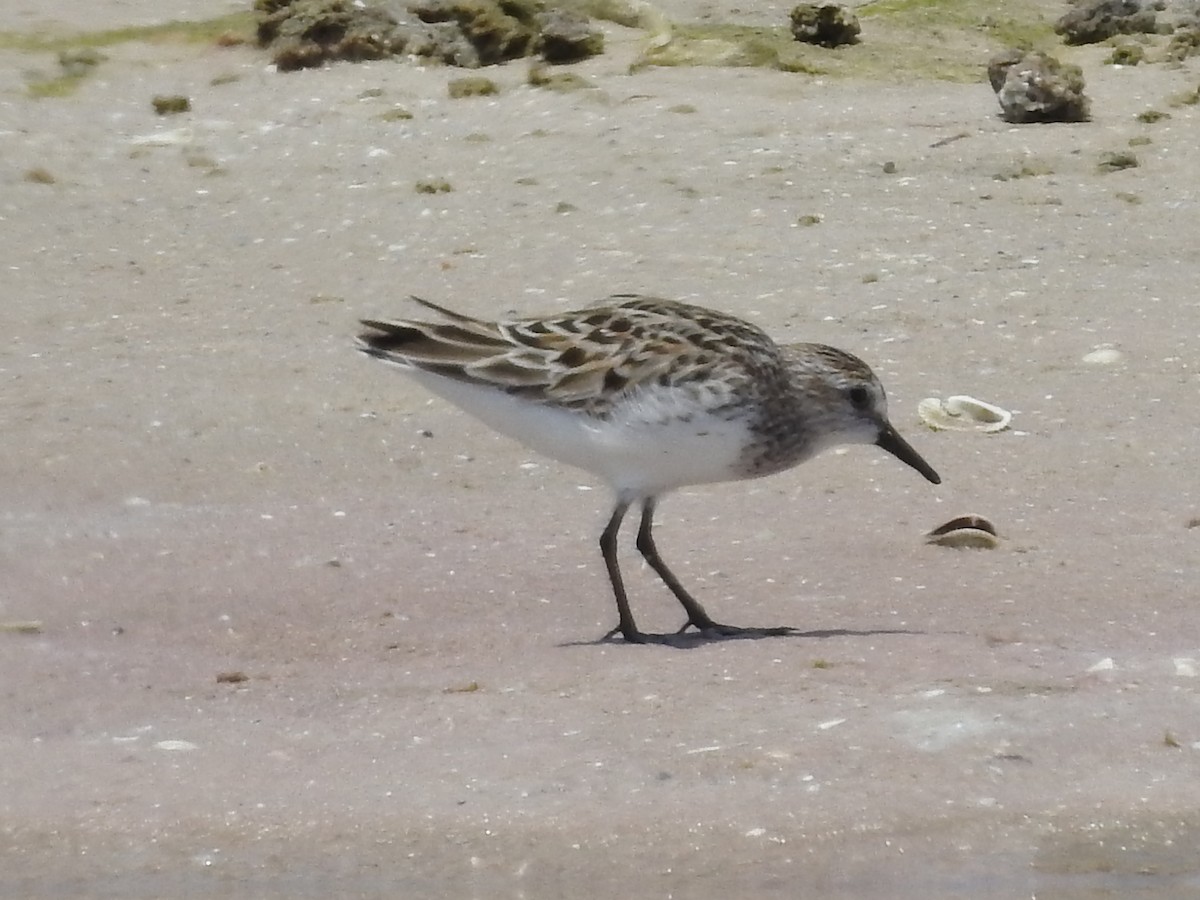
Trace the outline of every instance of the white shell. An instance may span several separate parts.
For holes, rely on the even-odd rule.
[[[926,398],[918,404],[917,411],[922,421],[933,430],[979,431],[985,433],[994,433],[1007,429],[1011,423],[1012,413],[1002,408],[966,395],[953,395],[943,400],[939,398]]]
[[[1123,353],[1111,345],[1100,345],[1082,357],[1082,361],[1087,364],[1094,365],[1116,365],[1122,363],[1125,357]]]

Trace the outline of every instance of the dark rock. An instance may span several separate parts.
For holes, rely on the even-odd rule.
[[[152,99],[152,106],[157,115],[161,116],[178,114],[192,110],[190,100],[186,95],[155,95]]]
[[[259,15],[257,30],[259,45],[272,47],[275,62],[280,70],[291,70],[322,65],[325,61],[335,59],[356,60],[381,59],[403,51],[408,37],[388,12],[376,7],[358,6],[351,0],[256,0],[255,8]]]
[[[1089,119],[1089,102],[1084,95],[1084,81],[1081,69],[1074,65],[1060,63],[1057,59],[1043,53],[1008,50],[998,55],[989,62],[988,69],[989,80],[997,95],[1004,120],[1015,123],[1054,122],[1080,122]]]
[[[1117,34],[1152,33],[1156,30],[1156,11],[1154,3],[1143,0],[1079,0],[1055,24],[1055,32],[1063,36],[1066,43],[1075,45],[1101,42]]]
[[[407,34],[406,53],[416,56],[434,59],[449,65],[466,68],[478,68],[482,63],[478,51],[454,22],[431,23],[415,22],[403,26]]]
[[[530,52],[537,36],[532,20],[535,9],[514,4],[494,2],[494,0],[419,0],[410,9],[425,23],[454,22],[465,38],[475,48],[480,64],[487,65],[525,56]]]
[[[603,36],[584,15],[557,8],[546,9],[542,0],[416,0],[406,9],[400,0],[376,0],[375,6],[358,0],[255,0],[259,45],[269,46],[281,71],[316,66],[331,60],[368,60],[402,54],[425,57],[462,67],[473,68],[540,53],[550,62],[569,62],[595,55],[603,51]]]
[[[601,54],[604,48],[603,34],[592,26],[589,18],[581,13],[555,8],[537,14],[536,21],[540,34],[540,51],[545,61],[553,63],[565,63],[574,62]]]
[[[860,28],[858,20],[852,11],[845,7],[830,3],[820,4],[801,4],[792,9],[790,14],[791,28],[795,41],[816,44],[827,47],[858,43]]]

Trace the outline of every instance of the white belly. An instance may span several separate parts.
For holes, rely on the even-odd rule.
[[[612,417],[603,421],[582,413],[532,402],[494,388],[454,380],[420,370],[408,369],[408,374],[429,389],[500,432],[545,455],[597,475],[627,498],[648,496],[686,485],[731,480],[741,477],[737,464],[749,437],[744,420],[714,418],[667,389],[646,392],[637,400],[626,404]]]

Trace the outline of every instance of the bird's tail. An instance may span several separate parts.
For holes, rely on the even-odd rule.
[[[510,349],[512,345],[501,334],[496,325],[458,313],[417,297],[411,299],[443,316],[444,322],[361,320],[361,324],[370,330],[358,335],[358,348],[370,356],[405,367],[436,368],[447,366],[467,366]]]

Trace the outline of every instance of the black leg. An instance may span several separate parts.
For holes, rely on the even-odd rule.
[[[652,536],[652,522],[656,504],[653,498],[643,502],[641,521],[636,541],[637,548],[654,570],[683,606],[688,616],[688,622],[684,627],[691,625],[701,629],[717,625],[708,615],[701,604],[690,595],[660,557]]]
[[[680,634],[690,626],[697,628],[704,637],[759,636],[775,636],[793,633],[794,629],[788,626],[764,628],[744,628],[717,623],[707,614],[702,605],[690,595],[661,558],[653,539],[652,530],[655,500],[651,498],[643,501],[641,522],[637,538],[636,546],[646,560],[679,601],[687,613],[688,620],[680,630]],[[618,608],[621,609],[622,590],[618,596]],[[615,551],[615,532],[613,540]]]
[[[627,642],[644,643],[646,638],[638,629],[632,616],[617,558],[617,543],[619,530],[630,503],[629,501],[619,500],[606,527],[601,535],[600,546],[615,597],[619,618],[618,626],[607,634],[605,638],[611,638],[619,631]]]

